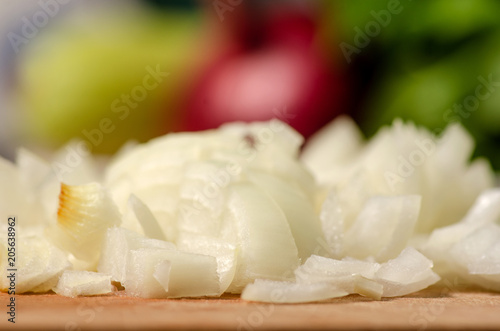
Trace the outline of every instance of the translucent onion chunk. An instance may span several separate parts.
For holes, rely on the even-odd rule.
[[[113,289],[110,276],[101,274],[95,272],[83,271],[67,270],[61,275],[58,283],[54,290],[57,294],[69,297],[101,295],[111,293]]]
[[[296,282],[278,282],[267,280],[257,280],[245,288],[242,295],[242,299],[254,301],[290,303],[318,301],[350,294],[358,294],[378,300],[384,297],[390,297],[401,296],[421,290],[439,281],[440,277],[432,271],[433,263],[412,247],[407,247],[397,257],[382,264],[349,258],[337,260],[313,255],[302,265],[295,270]]]
[[[57,284],[59,276],[66,270],[70,268],[71,264],[68,260],[67,255],[44,238],[40,236],[30,236],[17,238],[16,247],[15,269],[17,269],[16,276],[16,293],[35,292],[45,292],[50,290]],[[9,287],[10,281],[7,277],[0,278],[0,284],[2,291],[6,291]],[[4,271],[11,267],[7,266],[8,259],[2,257],[0,266]],[[2,249],[2,256],[7,257],[7,247],[6,242]]]
[[[18,293],[54,291],[65,296],[100,295],[114,291],[113,283],[125,295],[147,298],[166,298],[219,296],[225,293],[241,293],[244,300],[278,303],[315,302],[357,293],[376,300],[417,292],[449,276],[491,290],[500,291],[500,188],[494,188],[494,175],[486,159],[469,160],[474,149],[474,139],[458,124],[449,125],[439,137],[429,131],[398,119],[365,142],[355,123],[347,117],[340,117],[311,138],[300,157],[303,137],[280,120],[251,123],[229,123],[216,130],[192,133],[173,133],[142,144],[128,144],[107,165],[80,148],[77,141],[71,142],[47,162],[25,149],[19,149],[15,164],[0,157],[0,213],[16,216],[16,289]],[[0,268],[7,271],[8,234],[0,228]],[[7,291],[10,285],[9,277],[0,278],[0,290]]]
[[[273,303],[299,303],[320,301],[348,295],[348,293],[342,290],[336,288],[327,283],[298,283],[267,280],[258,279],[252,284],[247,285],[242,293],[241,298],[245,300]]]

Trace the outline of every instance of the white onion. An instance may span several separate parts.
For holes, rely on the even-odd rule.
[[[296,282],[274,282],[267,280],[256,280],[254,284],[248,285],[243,292],[242,299],[254,301],[291,303],[315,301],[356,293],[378,300],[382,297],[390,297],[401,296],[421,290],[439,281],[440,277],[432,271],[433,263],[414,248],[406,247],[398,257],[381,264],[373,262],[351,259],[337,260],[313,255],[304,264],[295,270]]]
[[[130,251],[144,248],[157,249],[175,249],[175,245],[165,241],[147,238],[135,232],[122,228],[112,227],[107,230],[105,238],[103,242],[101,253],[97,270],[102,273],[110,275],[112,280],[123,284],[125,282],[128,262],[128,255]]]
[[[309,197],[305,196],[301,190],[280,178],[268,174],[260,171],[252,171],[249,175],[250,180],[272,197],[281,209],[287,219],[297,247],[299,258],[305,261],[312,254],[316,254],[320,251],[319,244],[324,238],[318,217],[314,211],[314,207]]]
[[[243,300],[276,303],[291,303],[314,302],[348,295],[348,293],[342,290],[332,287],[331,284],[325,283],[311,283],[313,284],[301,283],[283,282],[277,281],[257,279],[253,284],[249,284],[244,290],[241,296]]]
[[[132,194],[129,198],[128,202],[130,207],[133,211],[138,220],[141,225],[144,232],[147,237],[154,239],[162,240],[166,240],[165,236],[157,221],[155,217],[147,206],[138,198]]]
[[[70,268],[71,266],[65,253],[40,236],[33,236],[25,237],[17,237],[16,246],[17,257],[15,261],[15,265],[17,270],[16,277],[16,293],[33,292],[46,292],[56,285],[59,277],[65,270]],[[10,280],[5,277],[0,278],[1,290],[8,289]],[[3,271],[8,269],[7,258],[2,258],[0,265]],[[2,255],[7,256],[6,244],[2,249]]]
[[[185,297],[210,296],[219,296],[220,288],[219,278],[217,274],[217,266],[216,259],[210,256],[188,253],[167,249],[142,248],[130,251],[128,257],[126,277],[123,285],[128,295],[153,298],[170,297],[168,298]]]
[[[401,296],[421,290],[439,281],[440,277],[432,271],[433,263],[423,255],[411,247],[406,247],[397,258],[390,260],[382,265],[375,275],[375,280],[384,286],[384,288],[382,296],[387,297]]]
[[[47,229],[46,233],[56,244],[73,254],[77,258],[85,261],[91,264],[96,264],[100,253],[102,243],[107,229],[112,226],[118,225],[121,221],[121,217],[114,203],[108,195],[105,189],[98,183],[92,183],[84,185],[74,186],[67,185],[63,183],[61,186],[61,192],[59,198],[59,204],[57,224]]]
[[[228,215],[237,226],[237,235],[240,243],[237,253],[238,259],[236,273],[232,284],[228,290],[232,292],[240,292],[243,287],[257,278],[264,278],[282,280],[287,278],[287,273],[291,274],[299,262],[297,249],[285,215],[276,203],[262,191],[249,184],[239,184],[231,186],[231,192],[228,199]]]
[[[19,150],[16,165],[0,158],[0,213],[18,216],[20,233],[17,293],[54,291],[67,296],[104,294],[116,290],[110,282],[117,282],[126,295],[148,298],[219,296],[224,293],[241,293],[244,300],[280,303],[313,302],[357,293],[375,299],[405,295],[419,291],[439,281],[440,277],[460,277],[472,284],[500,291],[500,190],[492,188],[493,174],[486,160],[469,161],[475,142],[459,124],[448,127],[440,137],[412,124],[396,120],[392,126],[383,128],[366,144],[353,121],[344,117],[330,124],[310,141],[300,161],[299,154],[303,138],[286,124],[276,120],[258,123],[232,123],[215,130],[196,133],[176,133],[124,148],[104,170],[104,180],[100,178],[96,159],[87,154],[69,168],[64,166],[73,157],[77,142],[71,142],[49,163],[26,150]],[[0,229],[0,250],[7,250],[5,230]],[[8,286],[5,278],[0,281],[3,291]],[[6,261],[2,258],[0,267],[6,269]]]
[[[323,186],[330,189],[335,189],[339,206],[342,210],[346,230],[352,224],[369,197],[380,195],[420,195],[422,199],[421,211],[415,227],[416,233],[429,234],[433,229],[455,223],[462,218],[480,192],[493,186],[494,177],[490,167],[484,160],[479,159],[470,164],[468,160],[472,152],[474,144],[471,136],[458,124],[450,125],[439,138],[424,129],[415,127],[413,124],[395,120],[391,127],[382,127],[373,138],[364,144],[360,143],[357,130],[352,122],[343,118],[324,128],[306,145],[302,158]],[[352,150],[347,150],[339,144],[353,145]],[[326,195],[321,191],[320,196],[324,199]],[[350,140],[345,142],[338,137]]]
[[[406,245],[412,234],[419,214],[421,200],[419,196],[412,195],[408,196],[397,196],[393,197],[375,196],[368,199],[352,225],[345,233],[344,256],[351,256],[357,258],[364,258],[372,256],[378,261],[382,262],[397,256]]]
[[[438,271],[448,277],[459,277],[466,280],[470,283],[478,285],[488,289],[500,290],[500,257],[497,253],[500,248],[500,189],[493,189],[484,192],[478,198],[473,206],[460,222],[452,225],[434,230],[422,247],[424,253],[435,261]]]
[[[105,275],[93,272],[83,271],[68,271],[63,272],[56,287],[54,288],[54,292],[61,295],[69,297],[100,295],[112,292],[112,286],[110,276]]]

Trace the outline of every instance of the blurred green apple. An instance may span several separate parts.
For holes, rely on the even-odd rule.
[[[197,11],[185,11],[161,13],[136,8],[134,12],[102,13],[88,17],[71,15],[55,22],[27,45],[19,60],[18,81],[18,97],[24,111],[23,131],[28,143],[35,140],[39,145],[56,147],[75,137],[88,141],[94,152],[112,152],[129,139],[143,141],[172,129],[177,113],[176,104],[199,61],[195,57],[200,58],[197,52],[201,20]]]

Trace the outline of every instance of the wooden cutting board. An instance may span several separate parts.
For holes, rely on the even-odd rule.
[[[148,299],[132,298],[118,294],[108,296],[69,298],[51,294],[16,295],[16,325],[7,321],[6,306],[10,297],[4,293],[0,294],[1,310],[0,330],[108,330],[121,329],[125,330],[194,329],[272,330],[281,329],[383,329],[426,330],[447,329],[500,330],[500,294],[475,290],[471,291],[451,292],[435,287],[406,297],[385,299],[377,301],[355,295],[319,303],[301,304],[264,304],[241,301],[238,296],[226,296],[216,299]]]

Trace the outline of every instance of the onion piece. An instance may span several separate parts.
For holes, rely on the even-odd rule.
[[[128,259],[128,255],[131,250],[135,250],[143,248],[149,248],[168,249],[172,250],[176,249],[175,245],[169,242],[147,238],[135,232],[123,228],[114,227],[107,229],[105,240],[104,240],[98,265],[97,270],[102,273],[110,275],[112,280],[124,284],[126,277]]]
[[[62,183],[59,199],[59,204],[57,224],[46,230],[48,236],[58,245],[72,254],[77,258],[95,264],[97,263],[104,237],[108,228],[114,226],[119,225],[121,221],[121,216],[116,206],[103,187],[97,183],[93,183],[77,186],[72,186]]]
[[[348,294],[355,293],[370,297],[378,300],[382,297],[388,297],[401,296],[421,290],[437,282],[441,278],[432,271],[432,262],[413,248],[408,247],[396,258],[382,264],[372,262],[349,259],[337,260],[316,256],[312,256],[301,266],[295,271],[296,283],[286,282],[275,282],[268,280],[258,280],[253,284],[248,285],[243,292],[242,298],[247,300],[269,302],[286,302],[291,303],[321,300],[331,296],[331,292]],[[323,291],[323,297],[315,291]],[[308,295],[302,291],[310,291]]]
[[[212,296],[219,296],[220,288],[219,278],[217,274],[217,263],[214,257],[203,255],[187,253],[173,250],[143,248],[130,251],[128,257],[126,277],[124,285],[127,294],[140,297],[149,298],[166,298]]]
[[[500,226],[495,224],[487,224],[474,231],[458,242],[451,248],[450,253],[451,257],[455,263],[455,267],[462,277],[470,281],[470,282],[491,290],[500,291]]]
[[[350,293],[356,293],[361,295],[367,297],[371,298],[375,300],[380,300],[384,294],[384,285],[374,280],[370,279],[360,276],[354,276],[354,287]]]
[[[306,166],[314,173],[317,181],[322,185],[340,181],[345,174],[346,170],[363,147],[363,137],[361,132],[354,121],[350,117],[344,116],[340,116],[328,124],[309,139],[302,153],[301,158]]]
[[[296,269],[295,274],[297,283],[328,283],[335,288],[340,289],[349,293],[355,293],[379,300],[383,292],[383,286],[372,280],[380,267],[378,263],[350,259],[336,260],[313,255],[307,260],[305,264]]]
[[[153,276],[156,280],[163,288],[167,293],[169,290],[170,276],[172,268],[172,264],[171,262],[167,260],[163,260],[156,265],[154,269]]]
[[[138,220],[141,225],[145,235],[150,238],[155,239],[162,240],[166,240],[166,238],[154,215],[152,213],[150,209],[138,198],[133,194],[131,194],[128,202],[130,207],[134,212]]]
[[[100,181],[100,172],[96,157],[93,157],[89,150],[86,150],[81,147],[81,140],[75,139],[69,142],[58,150],[56,152],[51,161],[51,166],[57,177],[59,182],[63,182],[70,185],[82,185],[94,182]]]
[[[70,297],[99,295],[111,293],[113,289],[111,282],[110,276],[88,271],[84,271],[66,270],[61,276],[57,285],[53,291],[60,295]]]
[[[500,224],[500,188],[485,190],[476,200],[474,204],[470,209],[466,215],[460,222],[471,224],[483,225],[497,222],[496,223]]]
[[[359,275],[368,278],[373,278],[376,272],[380,269],[380,263],[359,260],[351,259],[347,259],[339,260],[312,255],[306,262],[295,270],[296,280],[309,279],[317,277],[322,280],[326,278],[333,278],[347,276]]]
[[[26,195],[25,199],[34,201],[35,206],[29,207],[33,210],[41,209],[44,211],[40,213],[46,217],[37,217],[36,219],[41,223],[48,225],[50,219],[53,219],[57,215],[58,201],[58,196],[60,192],[60,183],[49,163],[43,160],[31,152],[21,147],[17,153],[16,162],[19,173],[20,179]]]
[[[48,221],[47,217],[37,196],[25,185],[25,181],[21,172],[14,164],[0,156],[0,211],[6,216],[15,215],[20,220],[24,220],[17,225],[27,229],[33,227],[37,227],[41,225],[46,225]]]
[[[16,260],[17,275],[16,282],[16,293],[35,292],[44,292],[50,290],[57,282],[58,277],[65,270],[72,267],[68,260],[66,254],[46,240],[45,238],[31,236],[29,237],[22,237],[17,239],[17,251],[20,252]],[[4,291],[9,288],[9,279],[5,277],[1,277],[0,282],[0,288]],[[7,269],[7,259],[2,259],[0,265],[3,271]],[[6,249],[4,246],[1,254],[7,257]]]
[[[495,233],[495,224],[500,224],[500,189],[492,189],[484,192],[478,197],[474,205],[460,222],[455,224],[434,230],[422,247],[423,252],[433,260],[441,274],[453,277],[460,276],[467,279],[474,284],[488,288],[498,288],[498,283],[492,282],[490,277],[485,281],[482,276],[472,276],[472,270],[482,273],[481,268],[473,267],[469,270],[468,263],[473,264],[482,258],[482,254],[476,252],[486,242],[485,240]],[[494,255],[489,255],[489,264],[494,265],[500,262],[496,260]],[[494,238],[490,243],[492,250],[497,243]],[[492,229],[491,233],[482,229],[486,227]],[[467,263],[463,261],[467,259]]]
[[[236,266],[237,250],[235,245],[222,239],[215,238],[198,234],[183,232],[185,233],[181,233],[177,241],[177,245],[178,249],[186,252],[214,256],[217,261],[217,270],[220,280],[220,294],[221,294],[227,291],[234,278],[236,271]]]
[[[328,283],[298,283],[260,279],[256,279],[254,283],[246,286],[241,295],[242,299],[250,301],[266,302],[271,303],[297,303],[321,301],[348,295],[348,293],[334,287]]]
[[[384,286],[383,297],[390,297],[401,296],[421,290],[439,281],[440,277],[432,271],[433,263],[418,251],[411,247],[406,247],[398,257],[382,264],[380,268],[375,275],[375,280]]]
[[[338,194],[336,190],[332,189],[328,194],[321,207],[320,216],[321,225],[324,236],[333,258],[341,258],[344,250],[344,230],[345,218]]]
[[[299,265],[298,252],[294,240],[285,216],[277,204],[264,192],[249,183],[240,183],[231,185],[228,201],[228,217],[232,217],[231,222],[237,226],[237,233],[239,241],[236,272],[233,282],[228,291],[235,293],[240,293],[243,287],[257,278],[264,278],[278,280],[286,280],[287,276],[291,277],[293,270]]]
[[[371,256],[380,262],[386,261],[397,256],[406,245],[412,234],[419,214],[421,197],[414,195],[409,196],[381,197],[370,197],[359,214],[355,222],[345,234],[344,255],[362,259]]]
[[[299,258],[304,261],[313,254],[319,254],[320,250],[325,255],[330,255],[330,252],[325,250],[320,244],[325,242],[324,236],[321,230],[320,222],[312,204],[309,199],[311,197],[306,197],[298,188],[278,177],[259,171],[250,171],[249,176],[250,180],[269,195],[279,206],[285,215],[291,230],[298,252]]]

